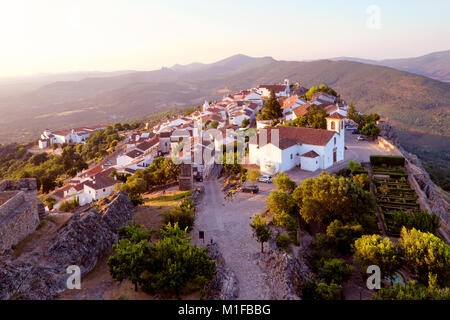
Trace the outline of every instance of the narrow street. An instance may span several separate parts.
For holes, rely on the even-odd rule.
[[[216,180],[212,181],[204,181],[205,191],[202,203],[198,204],[197,216],[195,226],[192,234],[193,240],[200,246],[204,246],[212,240],[218,243],[224,258],[227,264],[235,273],[238,280],[239,292],[238,299],[251,299],[262,300],[271,298],[270,289],[264,282],[264,275],[257,263],[257,256],[260,251],[260,245],[252,236],[252,231],[249,225],[251,218],[254,214],[265,210],[265,199],[269,191],[255,194],[237,193],[232,201],[225,201],[223,192],[220,189],[220,183]],[[205,243],[199,239],[199,231],[205,231]]]

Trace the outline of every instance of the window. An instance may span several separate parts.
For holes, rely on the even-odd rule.
[[[334,130],[335,130],[335,122],[333,122],[335,121],[331,122],[331,129]]]
[[[345,128],[344,127],[343,121],[341,121],[341,129]]]
[[[336,137],[334,137],[334,143],[336,146]]]
[[[105,189],[103,189],[103,192],[105,192]]]
[[[293,154],[290,154],[290,159],[293,159]]]

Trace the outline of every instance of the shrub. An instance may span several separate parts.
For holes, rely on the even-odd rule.
[[[289,237],[287,235],[280,233],[277,238],[276,243],[278,248],[281,249],[287,249],[291,241]]]
[[[359,238],[363,233],[363,229],[361,225],[344,225],[340,220],[335,220],[328,226],[326,231],[327,235],[336,248],[343,253],[349,253],[351,249],[351,246],[357,238]]]
[[[378,235],[365,235],[355,241],[354,245],[355,249],[355,258],[361,268],[361,272],[365,273],[369,265],[378,265],[382,271],[384,276],[388,276],[395,272],[400,266],[400,253],[396,246],[391,242],[389,238],[383,238]]]
[[[341,298],[342,292],[342,286],[338,284],[334,283],[328,284],[323,281],[321,281],[317,284],[317,288],[316,291],[319,297],[324,300],[338,300]]]
[[[332,284],[330,283],[342,284],[349,279],[353,271],[353,267],[345,262],[344,260],[340,259],[332,258],[324,261],[322,266],[319,270],[320,277],[324,279],[327,283]]]
[[[374,299],[379,300],[450,300],[450,288],[439,289],[436,283],[436,276],[429,275],[428,287],[418,284],[413,281],[409,281],[406,286],[400,283],[396,283],[394,287],[382,288],[374,297]]]
[[[349,166],[349,169],[353,172],[358,169],[360,168],[360,164],[359,163],[352,160],[350,160],[349,163],[348,168]]]
[[[69,201],[70,200],[62,202],[58,209],[61,211],[67,212],[71,212],[73,210],[77,207],[79,206],[79,202],[78,198],[74,197],[73,200]]]
[[[419,281],[426,283],[430,273],[437,275],[439,283],[443,286],[450,286],[450,246],[439,238],[432,234],[427,232],[422,232],[413,228],[408,231],[404,226],[401,231],[401,235],[399,243],[408,266],[413,272],[417,274]]]
[[[369,176],[366,174],[358,174],[353,176],[353,180],[355,183],[359,183],[364,190],[369,190],[370,188],[370,183]]]
[[[303,300],[337,300],[341,298],[342,292],[342,286],[335,283],[328,284],[323,280],[319,280],[314,279],[310,280],[307,280],[304,284],[301,289],[301,295]]]
[[[280,172],[273,180],[274,183],[279,191],[288,193],[292,193],[292,192],[296,187],[296,183],[290,179],[290,177],[286,174],[282,172]]]
[[[393,233],[399,234],[403,226],[409,229],[414,228],[423,232],[429,232],[437,235],[437,231],[440,225],[440,218],[435,213],[430,214],[426,211],[422,210],[417,210],[412,212],[411,214],[403,210],[398,210],[389,212],[392,216],[392,223],[391,228]]]
[[[381,165],[385,164],[391,166],[404,166],[405,164],[405,158],[401,156],[378,155],[371,155],[370,157],[370,161],[371,165]]]
[[[336,174],[337,176],[348,177],[350,176],[351,172],[351,170],[347,168],[346,168],[339,170]]]
[[[184,230],[186,227],[189,231],[193,227],[195,220],[195,214],[194,216],[195,211],[194,202],[187,197],[180,203],[179,207],[175,207],[170,211],[163,214],[163,220],[165,224],[169,224],[173,225],[178,222],[179,227]]]

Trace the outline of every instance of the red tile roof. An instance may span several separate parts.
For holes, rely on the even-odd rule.
[[[345,119],[345,117],[340,114],[336,112],[336,113],[333,114],[325,118],[334,119]]]
[[[319,156],[319,154],[318,154],[313,150],[310,151],[305,153],[300,156],[304,157],[315,158]]]
[[[95,190],[97,190],[109,187],[114,185],[119,182],[116,180],[107,176],[96,176],[94,181],[85,181],[84,184],[89,187]]]
[[[327,144],[336,132],[327,130],[300,127],[280,126],[276,127],[267,127],[260,130],[267,130],[267,143],[271,142],[271,136],[272,130],[278,129],[279,134],[279,145],[280,149],[284,149],[291,146],[295,144],[303,144],[318,145],[323,146]],[[259,138],[261,131],[258,137]]]
[[[286,85],[261,85],[257,88],[264,88],[270,91],[274,91],[275,94],[280,92],[285,91],[286,87]]]

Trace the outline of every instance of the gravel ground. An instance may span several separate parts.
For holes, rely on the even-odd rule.
[[[202,202],[198,207],[195,227],[192,234],[194,242],[203,247],[203,241],[198,238],[199,231],[205,231],[205,245],[212,240],[218,243],[227,265],[232,268],[236,275],[239,284],[239,295],[238,299],[250,299],[255,300],[270,299],[270,288],[265,284],[264,275],[257,263],[257,257],[260,250],[260,245],[252,236],[252,232],[249,224],[253,215],[265,210],[265,199],[269,192],[271,185],[261,186],[263,190],[258,194],[237,193],[232,201],[224,201],[224,195],[220,188],[221,185],[219,181],[205,181],[205,195]]]

